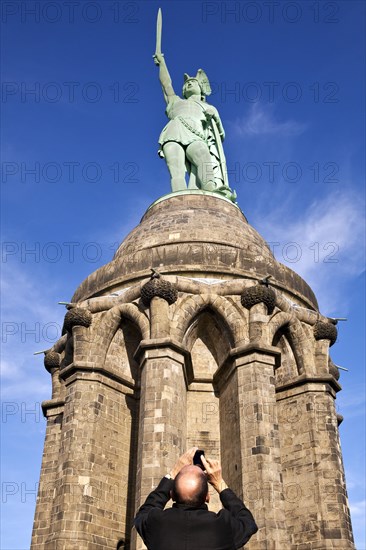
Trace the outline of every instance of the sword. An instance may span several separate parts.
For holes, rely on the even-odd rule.
[[[161,48],[162,27],[162,13],[161,8],[159,8],[157,16],[156,33],[156,48],[154,57],[159,54],[162,55]],[[159,65],[159,63],[155,60],[155,64]]]
[[[229,188],[228,177],[226,165],[226,160],[223,148],[221,139],[217,125],[214,119],[212,117],[211,122],[215,138],[217,148],[219,155],[219,165],[220,167],[223,180],[224,186]]]

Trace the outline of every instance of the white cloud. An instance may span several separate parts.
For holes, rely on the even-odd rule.
[[[284,202],[265,219],[261,218],[254,224],[259,231],[265,235],[277,259],[298,273],[314,290],[322,308],[327,315],[335,312],[346,306],[345,298],[341,294],[341,288],[355,277],[363,273],[365,265],[364,252],[364,226],[365,220],[361,197],[339,192],[324,199],[314,201],[300,218],[294,219],[294,212],[298,213],[298,208],[294,209],[290,199]]]
[[[2,305],[2,314],[3,318],[22,319],[26,320],[28,315],[40,321],[46,322],[56,318],[55,312],[57,309],[50,306],[50,297],[54,289],[51,281],[47,281],[46,287],[41,279],[34,280],[31,272],[26,263],[19,265],[4,262],[2,265],[2,272],[1,283],[3,296]]]
[[[251,107],[248,115],[240,119],[236,119],[233,125],[234,131],[240,136],[259,136],[274,135],[277,137],[290,137],[297,136],[305,132],[307,128],[307,124],[298,122],[294,120],[280,121],[275,119],[272,106],[263,107],[258,102]]]
[[[346,468],[345,475],[346,473],[347,486],[348,490],[352,490],[355,494],[355,489],[358,491],[362,498],[364,497],[366,486],[366,479],[364,473],[365,456],[361,449],[360,445],[360,452],[354,453],[353,451],[351,457],[352,459]],[[353,502],[357,502],[357,497],[353,498]],[[342,436],[342,428],[341,429],[341,438]],[[354,440],[353,443],[357,443]]]
[[[350,508],[352,516],[361,516],[365,517],[366,513],[366,500],[361,500],[359,501],[354,503],[350,505]]]
[[[46,284],[39,279],[34,278],[28,265],[22,264],[20,268],[17,264],[4,263],[2,267],[2,285],[3,295],[1,321],[2,359],[1,363],[2,397],[8,399],[48,399],[50,395],[50,377],[43,367],[43,356],[33,356],[34,352],[51,347],[60,336],[64,311],[56,305],[56,299],[57,291],[52,284]]]
[[[29,404],[27,408],[31,409],[31,404],[38,403],[51,398],[52,389],[51,388],[51,378],[50,376],[43,367],[42,360],[40,362],[38,375],[28,373],[21,381],[17,380],[7,384],[3,384],[1,395],[3,403],[6,402],[24,402]]]
[[[366,503],[365,499],[360,501],[356,501],[350,504],[350,509],[352,520],[352,524],[355,540],[358,544],[357,548],[360,550],[366,548],[365,543],[365,528],[366,507]]]
[[[18,364],[12,361],[10,361],[6,359],[2,359],[1,362],[1,378],[4,379],[16,379],[20,377],[21,375],[21,370]]]
[[[342,392],[337,398],[338,405],[342,408],[342,410],[346,409],[347,418],[352,415],[363,413],[366,401],[365,389],[363,385],[360,386],[353,383],[348,385],[348,393],[344,394]],[[363,409],[359,407],[363,405]]]

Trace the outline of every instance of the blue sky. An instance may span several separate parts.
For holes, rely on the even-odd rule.
[[[163,49],[176,92],[181,92],[183,73],[194,74],[199,67],[207,72],[214,92],[209,101],[218,108],[226,131],[225,149],[231,186],[237,190],[239,204],[249,221],[271,244],[277,258],[304,277],[316,293],[322,314],[349,319],[339,323],[339,339],[330,352],[335,363],[348,369],[339,379],[344,390],[337,395],[337,410],[345,417],[340,432],[357,549],[365,550],[364,519],[365,500],[364,251],[364,100],[365,90],[364,71],[365,3],[360,1],[228,2],[82,1],[73,3],[2,1],[2,153],[2,400],[2,535],[0,547],[4,550],[29,548],[45,428],[39,403],[50,396],[50,378],[43,366],[42,356],[33,356],[33,352],[51,347],[60,334],[65,309],[56,302],[69,300],[77,286],[87,275],[110,260],[118,244],[139,221],[149,204],[170,190],[166,164],[156,156],[158,135],[166,122],[162,94],[154,61],[156,12],[160,5],[163,10]]]

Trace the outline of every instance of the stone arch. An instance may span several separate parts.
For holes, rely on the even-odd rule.
[[[179,342],[183,342],[184,338],[189,327],[197,316],[205,309],[209,309],[213,311],[228,329],[234,348],[242,338],[242,327],[245,321],[233,305],[224,297],[213,294],[202,294],[200,295],[191,295],[177,304],[176,311],[172,320],[172,326],[174,330],[174,335]]]
[[[121,317],[125,317],[134,323],[139,329],[141,333],[142,339],[148,338],[149,334],[149,322],[147,318],[138,308],[138,306],[132,303],[127,304],[123,304],[119,305],[112,309],[115,309],[119,312]]]
[[[298,374],[314,372],[315,368],[314,362],[313,351],[307,335],[302,324],[293,314],[285,312],[279,312],[272,317],[268,325],[268,330],[269,344],[276,346],[282,336],[286,339],[293,353],[296,363]]]
[[[132,322],[138,329],[141,334],[141,339],[149,338],[149,321],[138,308],[135,304],[130,303],[128,304],[121,304],[114,307],[107,312],[102,314],[102,316],[98,324],[97,333],[101,337],[96,339],[98,343],[98,350],[96,350],[101,359],[101,364],[104,364],[109,348],[121,323],[121,319],[125,318]]]
[[[185,334],[183,342],[185,346],[191,354],[192,365],[195,378],[212,379],[216,371],[220,365],[227,357],[232,347],[234,347],[233,340],[227,323],[209,306],[204,308],[194,317]]]
[[[186,426],[187,438],[187,447],[197,446],[203,449],[208,449],[211,457],[220,459],[221,453],[221,435],[219,427],[220,423],[220,407],[219,398],[214,389],[213,378],[219,367],[227,358],[234,345],[234,337],[226,320],[208,301],[201,301],[202,307],[196,309],[195,314],[190,316],[188,320],[189,324],[185,331],[183,339],[183,345],[189,352],[193,376],[188,387],[187,396]],[[221,507],[218,497],[214,495],[210,500],[210,510],[217,512]]]
[[[141,341],[141,333],[138,327],[129,319],[122,316],[120,324],[113,337],[108,347],[105,358],[104,367],[108,372],[117,374],[115,375],[121,377],[128,383],[134,387],[139,380],[141,374],[138,361],[136,361],[135,354]]]
[[[290,339],[288,338],[288,334],[284,331],[279,330],[276,334],[274,343],[281,354],[281,358],[280,365],[275,370],[275,386],[277,387],[285,385],[291,382],[298,377],[302,367],[299,367],[298,360],[295,355],[293,346]]]
[[[272,344],[275,338],[276,333],[282,329],[286,326],[290,324],[293,319],[293,314],[281,311],[274,314],[271,318],[268,324],[267,330],[268,338],[268,344]]]
[[[288,325],[288,337],[295,356],[298,367],[299,374],[315,374],[314,352],[313,347],[305,330],[305,328],[300,321],[300,320],[296,319]]]

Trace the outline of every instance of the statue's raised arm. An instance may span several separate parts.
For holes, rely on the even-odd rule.
[[[162,20],[161,10],[159,9],[157,20],[157,27],[156,50],[153,57],[155,62],[159,67],[159,76],[167,106],[166,111],[169,121],[162,131],[159,138],[159,155],[165,159],[170,173],[172,192],[187,190],[186,172],[189,173],[188,189],[217,192],[235,202],[236,194],[230,188],[228,184],[225,156],[222,145],[225,135],[224,129],[217,109],[206,102],[206,96],[211,95],[211,88],[207,75],[202,69],[198,70],[195,77],[191,77],[187,74],[184,75],[183,98],[178,97],[173,88],[172,83],[161,48]]]
[[[162,87],[166,103],[168,103],[170,98],[175,95],[175,93],[172,85],[172,81],[166,65],[165,59],[163,54],[159,53],[155,53],[154,58],[155,64],[159,66],[159,77]]]

